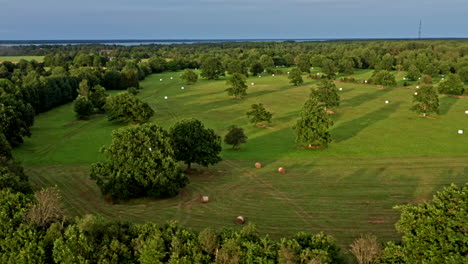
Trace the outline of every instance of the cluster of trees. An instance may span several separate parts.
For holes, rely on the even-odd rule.
[[[146,197],[161,198],[174,196],[188,183],[188,179],[177,163],[182,160],[190,170],[192,162],[204,166],[213,165],[222,160],[219,154],[221,150],[221,138],[211,129],[207,128],[198,120],[194,119],[180,120],[167,131],[160,127],[151,123],[115,130],[112,134],[112,145],[103,147],[100,151],[107,159],[102,162],[98,162],[92,165],[90,176],[97,183],[103,195],[114,200],[125,200],[138,197]]]

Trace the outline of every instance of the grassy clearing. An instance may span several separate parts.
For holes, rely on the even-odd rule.
[[[373,232],[384,241],[398,237],[393,226],[400,214],[392,209],[392,205],[427,200],[436,191],[451,183],[465,183],[468,178],[467,134],[458,136],[457,129],[468,131],[468,115],[464,114],[468,99],[462,98],[441,97],[441,114],[432,119],[422,118],[409,111],[414,87],[397,88],[380,90],[377,86],[336,82],[341,88],[341,105],[333,116],[335,123],[332,129],[334,140],[328,149],[318,150],[299,149],[294,141],[292,127],[309,92],[317,81],[306,79],[304,85],[297,87],[290,86],[286,75],[250,77],[247,99],[239,100],[228,97],[224,91],[226,87],[225,80],[211,81],[201,80],[195,85],[184,85],[179,79],[179,73],[165,73],[148,77],[142,84],[145,89],[138,95],[155,109],[156,114],[152,121],[167,128],[179,119],[193,117],[199,119],[223,137],[229,125],[235,124],[244,128],[249,140],[240,151],[234,151],[225,145],[222,154],[224,161],[210,168],[201,168],[190,178],[191,182],[177,197],[161,200],[140,199],[117,205],[108,204],[102,199],[96,186],[88,177],[90,163],[103,159],[98,152],[99,147],[110,142],[110,132],[123,124],[108,122],[104,116],[96,116],[87,121],[75,121],[71,103],[38,116],[32,132],[33,136],[15,151],[15,156],[22,160],[33,183],[37,188],[56,184],[63,191],[64,201],[71,216],[92,213],[136,222],[153,221],[160,222],[175,218],[187,226],[199,229],[209,226],[218,228],[234,226],[234,218],[240,214],[258,225],[259,230],[277,237],[303,231],[325,231],[335,236],[342,245],[347,244],[360,233]],[[248,123],[245,113],[252,103],[263,103],[274,115],[269,128],[259,128]],[[205,204],[199,203],[200,195],[209,195],[212,202]],[[279,174],[275,171],[281,166],[286,168],[287,174]],[[255,169],[253,165],[258,161],[265,165],[262,169]],[[370,71],[360,71],[358,75],[366,79]]]
[[[39,62],[43,62],[44,56],[0,56],[0,62],[7,61],[14,62],[18,62],[23,59],[28,61],[35,60]]]

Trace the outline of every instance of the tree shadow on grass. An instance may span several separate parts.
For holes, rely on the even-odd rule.
[[[439,100],[439,113],[442,115],[446,115],[452,107],[452,106],[460,99],[456,97],[444,96]]]
[[[378,90],[372,93],[370,93],[360,94],[353,97],[352,98],[341,101],[340,106],[343,107],[355,107],[367,102],[371,101],[386,94],[392,90],[389,89],[386,89],[382,90]]]
[[[355,136],[360,132],[366,128],[384,119],[388,118],[389,115],[396,111],[400,103],[393,103],[383,107],[358,118],[352,120],[344,123],[339,126],[332,129],[330,133],[331,133],[335,142],[341,142],[349,139]]]

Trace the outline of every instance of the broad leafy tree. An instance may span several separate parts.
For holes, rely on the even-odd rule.
[[[94,111],[94,107],[92,102],[86,97],[81,95],[79,95],[75,101],[74,104],[74,109],[77,119],[78,119],[82,120],[87,119],[92,115]]]
[[[265,70],[266,69],[270,69],[274,67],[274,61],[271,56],[265,54],[260,57],[259,61]]]
[[[159,73],[164,71],[165,69],[166,71],[166,65],[167,63],[163,58],[159,57],[151,57],[148,61],[150,67],[153,73]]]
[[[145,124],[134,127],[128,127],[114,130],[112,134],[112,142],[110,146],[103,147],[100,151],[105,157],[105,161],[92,164],[90,177],[95,181],[104,196],[108,196],[113,199],[126,199],[149,196],[155,198],[171,197],[176,195],[187,183],[187,178],[181,171],[176,161],[170,139],[168,133],[160,127],[154,124]]]
[[[183,161],[190,170],[192,162],[204,166],[213,165],[222,160],[219,154],[221,151],[221,137],[215,134],[214,129],[205,128],[201,121],[194,119],[186,119],[178,122],[168,131],[171,138],[173,147],[175,154],[175,158],[179,161]]]
[[[372,79],[374,84],[378,85],[382,85],[384,87],[392,87],[396,86],[396,82],[395,77],[391,72],[384,70],[380,70],[382,71],[377,71],[373,73]]]
[[[417,67],[414,64],[410,65],[408,69],[407,76],[406,76],[409,80],[414,81],[419,80],[417,79],[421,77],[421,73]]]
[[[310,63],[310,57],[306,54],[300,54],[297,58],[297,67],[303,72],[310,73],[311,64]]]
[[[290,83],[296,86],[297,86],[303,83],[302,74],[300,69],[296,67],[292,69],[291,69],[290,73],[288,77],[290,79]]]
[[[105,107],[107,97],[109,96],[105,88],[99,85],[97,85],[92,88],[88,97],[91,102],[92,102],[93,106],[96,110],[100,112],[104,110],[104,105]]]
[[[438,88],[439,93],[442,94],[458,95],[462,95],[464,91],[463,83],[460,78],[457,74],[449,74],[446,80],[440,82]]]
[[[195,84],[197,82],[198,78],[198,74],[196,73],[191,69],[185,69],[182,74],[181,77],[181,79],[185,81],[186,84]]]
[[[221,62],[218,58],[214,57],[209,57],[204,60],[201,66],[201,77],[208,79],[217,79],[221,76],[225,76],[224,69]]]
[[[247,139],[247,137],[245,134],[243,129],[234,125],[233,125],[229,127],[228,132],[225,136],[224,138],[224,142],[229,145],[232,145],[232,148],[235,149],[241,144],[246,143]]]
[[[468,219],[468,184],[457,186],[452,184],[450,187],[446,187],[443,191],[436,193],[430,201],[415,205],[411,204],[395,207],[402,212],[400,219],[396,224],[398,232],[403,234],[402,241],[400,245],[389,243],[384,251],[384,256],[380,263],[466,263],[468,247],[466,226]]]
[[[271,122],[272,114],[266,110],[262,103],[258,103],[260,104],[252,104],[250,110],[246,113],[250,123],[255,124],[263,122],[267,122],[269,123]]]
[[[318,89],[316,90],[312,90],[311,93],[313,93],[317,98],[325,107],[325,109],[339,106],[340,100],[340,98],[338,94],[338,90],[334,82],[330,80],[326,79],[322,79],[318,85]]]
[[[438,95],[432,85],[428,84],[424,84],[418,89],[416,91],[413,95],[413,106],[410,108],[417,113],[421,113],[424,117],[430,113],[439,113],[439,102]]]
[[[238,73],[234,73],[227,81],[227,84],[231,86],[230,87],[224,90],[231,96],[235,96],[237,98],[241,98],[247,94],[246,92],[248,87],[246,84],[246,77],[242,74]]]
[[[330,141],[331,143],[331,136],[329,132],[329,128],[333,125],[333,122],[328,115],[315,96],[311,96],[305,103],[301,112],[300,119],[298,120],[293,128],[295,132],[297,142],[306,144],[310,146],[313,145],[318,145],[327,146]]]
[[[327,77],[331,79],[335,77],[337,72],[338,72],[338,67],[336,62],[330,59],[326,58],[322,60],[322,71]]]
[[[250,70],[250,71],[254,77],[255,76],[261,74],[264,70],[264,69],[261,63],[257,62],[255,62],[251,65]]]
[[[143,102],[132,94],[126,92],[122,92],[114,96],[109,97],[106,102],[104,108],[108,116],[109,121],[117,120],[119,121],[128,122],[145,123],[154,115],[154,111],[147,103]]]
[[[248,69],[244,61],[240,60],[229,60],[226,66],[226,69],[229,74],[233,74],[237,73],[242,74],[246,76],[248,76]]]

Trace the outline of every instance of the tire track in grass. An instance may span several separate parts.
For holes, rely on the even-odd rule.
[[[257,174],[252,173],[231,161],[225,160],[224,163],[238,170],[243,172],[243,173],[259,183],[264,185],[270,188],[275,195],[275,196],[280,197],[284,204],[288,205],[297,216],[307,225],[311,227],[317,227],[321,229],[325,228],[321,225],[311,223],[308,219],[314,218],[314,216],[311,216],[305,209],[293,202],[293,200],[287,197],[287,195],[277,189],[272,185],[267,183],[260,178],[255,176]]]

